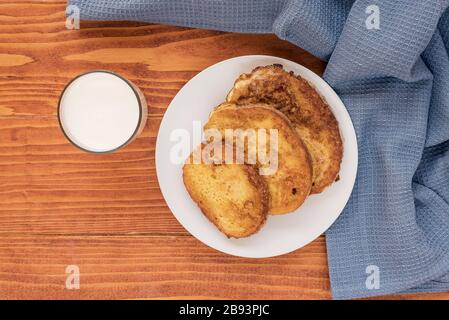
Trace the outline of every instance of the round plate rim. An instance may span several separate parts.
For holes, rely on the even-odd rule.
[[[358,145],[357,138],[352,120],[348,112],[346,107],[340,98],[330,85],[321,77],[311,70],[304,66],[296,62],[284,58],[268,55],[243,55],[223,60],[204,69],[189,80],[177,93],[170,103],[165,112],[161,121],[156,139],[155,154],[156,174],[160,190],[168,207],[179,223],[193,236],[199,241],[207,246],[220,252],[234,256],[246,258],[266,258],[279,256],[293,252],[311,243],[328,230],[335,222],[341,214],[350,198],[355,184],[358,170]],[[224,64],[230,63],[240,59],[261,59],[276,60],[280,62],[272,62],[282,64],[282,62],[295,65],[295,67],[302,71],[301,77],[305,78],[318,92],[321,96],[324,94],[312,83],[308,79],[313,78],[322,85],[334,96],[335,104],[340,104],[342,115],[350,126],[349,137],[356,146],[352,151],[355,158],[353,174],[350,191],[345,195],[344,204],[337,214],[330,219],[330,223],[322,230],[315,232],[316,235],[310,238],[307,242],[292,249],[281,251],[275,254],[255,254],[239,254],[215,246],[200,238],[194,230],[190,230],[180,219],[173,209],[173,205],[167,201],[167,191],[160,175],[161,167],[162,166],[158,151],[162,142],[160,133],[164,128],[169,117],[173,112],[171,107],[174,103],[182,91],[187,88],[190,84],[204,73]],[[214,106],[211,106],[211,112]],[[330,106],[330,103],[326,100]]]

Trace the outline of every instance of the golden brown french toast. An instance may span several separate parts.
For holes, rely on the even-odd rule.
[[[227,97],[227,102],[242,105],[253,103],[266,103],[274,106],[289,118],[308,149],[312,158],[313,170],[313,183],[311,193],[320,193],[337,179],[343,154],[343,146],[337,121],[326,103],[312,86],[305,80],[300,77],[285,71],[280,64],[255,68],[251,73],[241,75]]]
[[[221,105],[212,112],[203,130],[218,129],[224,137],[226,129],[240,130],[257,129],[264,129],[268,136],[265,146],[269,153],[275,152],[277,156],[276,170],[261,177],[266,181],[270,195],[269,214],[284,214],[296,210],[304,201],[310,192],[312,183],[312,169],[310,156],[305,146],[290,122],[281,112],[267,105],[261,104],[256,104],[241,106],[227,103]],[[274,150],[270,150],[272,140],[275,136],[271,134],[270,129],[274,129],[277,134],[277,145]],[[245,151],[248,155],[251,148],[258,148],[257,144],[245,143]],[[257,165],[259,169],[267,169],[272,163],[262,165],[258,159]]]
[[[253,166],[244,164],[227,164],[219,160],[214,163],[205,163],[205,160],[195,165],[192,154],[183,168],[183,178],[185,186],[191,197],[198,205],[206,217],[221,231],[228,237],[239,238],[250,236],[258,231],[262,226],[266,220],[268,209],[268,201],[269,195],[265,181],[258,175],[258,169]],[[203,151],[207,145],[203,144],[199,147]]]

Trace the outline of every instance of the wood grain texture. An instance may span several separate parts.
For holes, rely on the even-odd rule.
[[[0,299],[80,298],[84,299],[113,298],[125,299],[154,298],[330,299],[330,293],[324,236],[302,249],[281,257],[255,260],[231,257],[212,250],[189,235],[170,213],[159,190],[155,169],[154,149],[159,124],[170,101],[181,87],[202,69],[224,59],[247,54],[271,54],[296,61],[321,74],[326,66],[308,53],[271,35],[248,35],[128,22],[82,22],[80,30],[66,30],[64,18],[65,1],[46,0],[1,1],[0,7]],[[120,73],[137,84],[146,96],[150,108],[147,125],[142,135],[125,149],[110,155],[90,155],[77,150],[66,141],[57,125],[56,108],[59,95],[65,84],[74,76],[91,69],[106,69]],[[65,269],[68,264],[77,264],[81,271],[81,290],[65,290],[66,277]],[[425,295],[391,296],[383,298],[449,298],[448,293]]]

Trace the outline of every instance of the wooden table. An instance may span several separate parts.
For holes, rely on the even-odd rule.
[[[179,89],[200,70],[221,60],[245,54],[270,54],[297,61],[321,75],[326,65],[304,51],[271,35],[242,35],[167,26],[116,22],[82,22],[81,30],[66,30],[64,17],[65,1],[58,0],[32,1],[4,1],[0,2],[0,299],[79,298],[164,298],[325,299],[331,298],[324,237],[293,253],[276,258],[254,260],[232,257],[210,249],[188,234],[169,211],[158,187],[155,168],[155,143],[159,125],[166,108]],[[91,69],[106,69],[115,71],[134,81],[144,91],[150,107],[147,126],[139,139],[121,151],[110,155],[94,155],[81,152],[68,143],[58,127],[56,108],[59,95],[65,84],[75,75]],[[66,265],[79,265],[81,273],[81,290],[66,290]],[[449,298],[449,293],[428,295],[392,296],[387,298]]]

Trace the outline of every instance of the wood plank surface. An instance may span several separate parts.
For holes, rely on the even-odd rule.
[[[304,51],[271,35],[248,35],[130,22],[82,22],[80,30],[66,30],[64,17],[65,1],[15,1],[1,0],[0,5],[0,299],[7,299],[139,299],[212,298],[265,299],[331,299],[324,236],[302,249],[281,257],[266,259],[244,259],[225,255],[209,248],[190,236],[176,220],[166,205],[158,186],[154,158],[156,138],[161,119],[170,101],[182,86],[202,69],[224,59],[247,54],[266,54],[280,56],[300,63],[321,75],[326,65]],[[95,155],[83,153],[70,145],[61,133],[56,116],[56,107],[59,95],[65,84],[75,75],[93,69],[105,69],[117,72],[135,82],[143,91],[149,104],[148,123],[142,135],[125,149],[111,155]],[[81,290],[65,290],[66,266],[71,264],[79,265],[81,273]],[[449,299],[449,293],[420,295],[400,295],[384,297],[389,299],[426,298]]]

